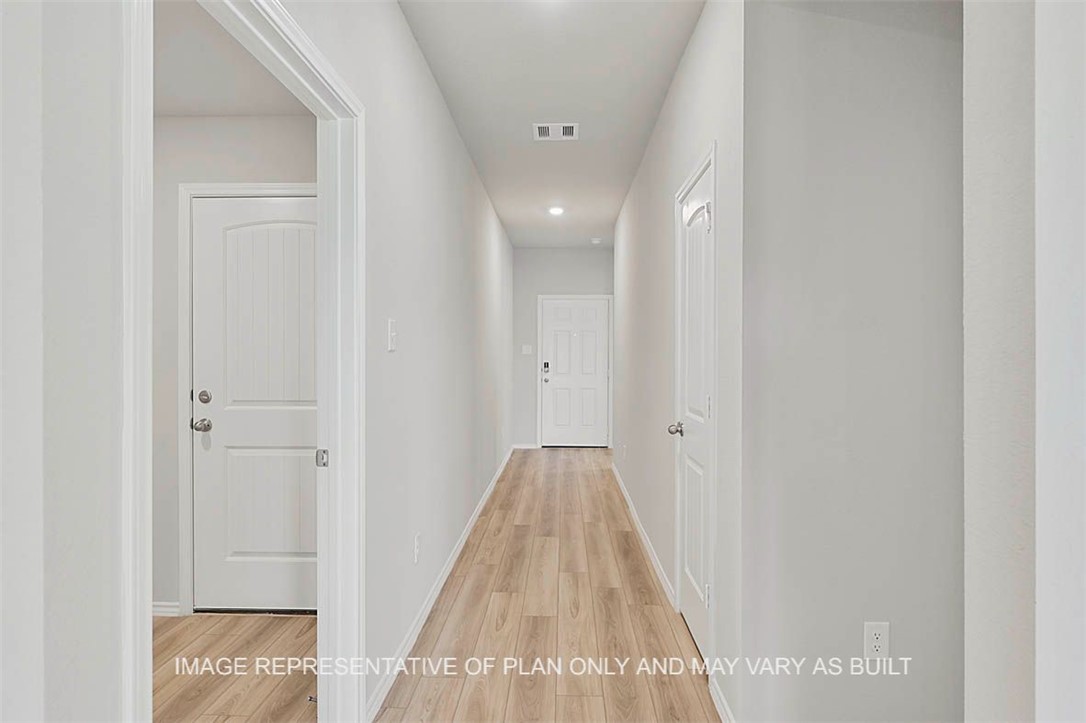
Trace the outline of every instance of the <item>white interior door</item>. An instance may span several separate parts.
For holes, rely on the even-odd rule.
[[[540,305],[540,441],[543,446],[589,446],[604,447],[608,445],[610,406],[610,359],[609,298],[542,298]]]
[[[278,609],[316,609],[315,453],[317,424],[315,311],[316,199],[311,197],[194,199],[192,207],[192,283],[193,479],[193,599],[195,608]]]
[[[677,370],[678,421],[668,429],[678,440],[677,476],[679,502],[680,608],[690,630],[702,653],[708,655],[710,627],[709,600],[712,565],[712,487],[714,480],[715,425],[712,420],[711,398],[715,368],[714,300],[715,268],[711,206],[713,195],[713,168],[707,164],[678,197],[677,307],[678,311]]]

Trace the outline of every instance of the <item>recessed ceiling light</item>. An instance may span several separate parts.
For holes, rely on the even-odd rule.
[[[561,216],[564,212],[564,208],[556,206],[549,208],[549,213],[553,216]]]
[[[596,245],[600,244],[602,239],[598,237],[595,237],[591,238],[591,243],[595,245]]]

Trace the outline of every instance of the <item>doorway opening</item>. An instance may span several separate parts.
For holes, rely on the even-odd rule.
[[[158,4],[155,18],[154,187],[157,290],[152,318],[155,346],[153,610],[153,716],[179,720],[203,715],[316,718],[316,675],[298,672],[275,680],[268,675],[183,675],[176,662],[194,657],[250,659],[263,655],[298,657],[317,652],[317,526],[316,485],[318,346],[332,341],[317,336],[317,129],[315,116],[199,4],[191,0]]]
[[[362,107],[292,19],[276,5],[244,0],[230,3],[125,3],[125,200],[124,279],[125,393],[124,454],[125,556],[123,718],[132,719],[197,712],[190,706],[247,697],[257,715],[315,717],[318,699],[323,718],[362,719],[365,683],[363,675],[269,680],[234,675],[218,686],[244,685],[246,696],[195,694],[178,680],[157,677],[164,657],[215,655],[215,644],[244,645],[228,654],[246,657],[274,650],[286,655],[355,659],[364,657],[364,601],[363,356],[360,352],[364,320]],[[272,598],[270,585],[257,596],[270,604],[196,591],[197,609],[316,610],[319,618],[258,615],[189,616],[181,589],[192,591],[195,578],[161,573],[156,559],[165,525],[157,529],[152,552],[152,508],[158,514],[151,449],[160,449],[158,400],[166,367],[179,378],[166,395],[179,404],[167,423],[171,440],[191,439],[218,471],[220,503],[207,506],[220,514],[248,492],[263,522],[246,527],[246,516],[218,521],[220,548],[206,559],[267,569],[271,563],[307,572],[284,587],[303,591],[305,599]],[[306,181],[305,190],[263,187],[260,194],[216,196],[179,188],[182,182],[249,180],[263,157],[249,154],[221,175],[194,173],[172,180],[174,188],[156,195],[164,179],[151,176],[170,164],[154,163],[156,103],[223,86],[214,82],[222,70],[248,72],[250,82],[237,78],[226,94],[205,93],[189,117],[209,116],[210,106],[247,99],[273,120],[226,140],[233,150],[271,138],[283,115],[308,115],[310,177],[267,173],[256,181]],[[161,280],[171,275],[178,278],[189,268],[192,306],[175,310],[173,323],[187,326],[193,343],[187,396],[174,400],[174,391],[183,385],[184,350],[162,354],[160,301],[178,295]],[[215,50],[230,54],[229,63],[193,64],[169,90],[156,88],[151,70],[158,44],[172,33],[173,40],[202,49],[213,62]],[[180,217],[190,223],[188,256],[161,254],[160,240],[179,233],[157,233],[161,224],[172,225]],[[188,213],[152,213],[152,202],[171,195]],[[188,23],[167,23],[156,38],[154,14],[188,13]],[[198,163],[224,154],[206,149],[184,152],[181,159]],[[173,600],[156,598],[162,578],[176,583]],[[266,434],[215,443],[212,434],[251,434],[262,429]],[[192,42],[176,34],[209,32],[218,39]],[[252,493],[254,485],[272,481],[279,495]],[[243,410],[259,415],[264,422],[230,420]],[[192,457],[198,483],[206,480],[199,456]],[[275,114],[275,103],[293,104],[297,112]],[[283,340],[293,333],[298,353],[289,355]],[[186,141],[222,137],[193,130]],[[295,209],[268,211],[267,204],[294,203]],[[247,574],[230,573],[218,582],[245,581]],[[266,362],[241,375],[238,370],[258,358]],[[157,263],[151,268],[150,238],[155,240]],[[216,383],[201,384],[205,366]],[[238,368],[222,362],[228,349]],[[248,337],[249,356],[236,352]],[[260,588],[243,584],[229,595]],[[172,428],[180,420],[189,425],[184,433]],[[233,287],[223,278],[228,270],[235,274]],[[288,154],[299,148],[289,142],[281,147]],[[232,318],[237,335],[224,331]],[[275,506],[292,499],[291,511]]]

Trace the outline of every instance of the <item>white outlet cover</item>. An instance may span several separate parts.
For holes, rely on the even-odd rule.
[[[530,356],[533,351],[533,347],[530,345],[522,345],[521,352],[522,355]]]
[[[864,657],[868,659],[890,658],[890,622],[864,622]]]

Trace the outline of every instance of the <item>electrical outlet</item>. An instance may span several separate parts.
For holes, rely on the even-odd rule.
[[[416,533],[414,537],[413,556],[414,564],[417,564],[419,560],[420,550],[420,533]]]
[[[890,658],[890,622],[864,622],[864,657],[870,659]]]

